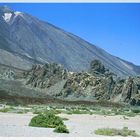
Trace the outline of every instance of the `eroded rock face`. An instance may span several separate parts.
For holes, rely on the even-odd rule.
[[[3,79],[8,79],[13,80],[15,78],[15,74],[12,70],[8,69],[4,72],[5,73],[0,74],[0,78]]]
[[[46,93],[54,97],[63,99],[78,100],[87,100],[91,101],[96,100],[107,100],[117,102],[123,102],[128,103],[132,105],[140,105],[140,77],[129,77],[125,79],[118,78],[114,78],[114,74],[110,73],[106,74],[106,72],[105,68],[101,63],[101,62],[94,61],[91,65],[91,73],[83,72],[78,73],[76,72],[69,72],[62,67],[61,65],[55,64],[47,64],[43,66],[38,65],[34,66],[33,67],[30,71],[25,74],[26,82],[27,80],[26,84],[29,85],[43,89],[45,89]],[[93,72],[97,72],[96,74]]]
[[[31,70],[26,73],[25,74],[26,79],[27,77],[27,81],[26,83],[27,85],[30,84],[34,87],[44,88],[48,88],[52,86],[58,82],[62,80],[67,78],[67,71],[60,65],[53,63],[51,64],[46,64],[42,66],[43,65],[34,65]]]
[[[140,78],[138,77],[128,77],[127,79],[121,80],[117,82],[116,83],[116,84],[112,93],[112,94],[117,100],[118,101],[129,103],[133,105],[137,105],[139,104],[140,94],[140,87],[139,89],[140,83]]]

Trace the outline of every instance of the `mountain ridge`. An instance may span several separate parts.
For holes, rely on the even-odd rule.
[[[87,71],[89,67],[90,62],[95,59],[99,59],[109,70],[120,76],[125,76],[134,75],[140,74],[140,67],[112,55],[103,50],[103,49],[96,46],[69,32],[68,32],[45,21],[42,21],[28,14],[14,11],[7,7],[6,6],[7,11],[6,12],[5,7],[1,8],[0,6],[0,23],[1,27],[0,36],[1,37],[0,42],[0,49],[4,50],[13,55],[17,61],[16,67],[26,69],[31,68],[32,65],[38,63],[49,63],[53,62],[58,63],[62,65],[66,68],[71,71]],[[8,61],[8,55],[5,62],[1,57],[0,63],[2,64],[4,63],[9,65],[9,63],[13,66],[16,65]],[[3,18],[3,14],[7,13],[11,13],[6,19]]]

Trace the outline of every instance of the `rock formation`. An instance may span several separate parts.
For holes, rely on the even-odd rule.
[[[76,100],[87,100],[91,101],[100,100],[106,100],[116,102],[123,102],[128,103],[132,105],[140,105],[140,77],[129,77],[125,79],[121,79],[121,78],[115,76],[115,78],[114,79],[114,74],[109,72],[99,60],[96,60],[91,62],[89,73],[85,72],[71,72],[64,69],[61,65],[55,64],[47,64],[43,66],[38,65],[34,66],[33,67],[32,69],[25,74],[25,79],[28,79],[27,80],[26,84],[31,86],[40,88],[45,90],[47,94],[57,98],[63,99]]]

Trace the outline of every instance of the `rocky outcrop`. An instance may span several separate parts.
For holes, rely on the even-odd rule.
[[[8,79],[13,80],[15,78],[15,74],[12,70],[8,69],[4,72],[5,73],[0,74],[0,78],[3,79]]]
[[[64,100],[66,99],[71,101],[75,100],[96,101],[107,101],[123,103],[127,103],[133,105],[140,105],[140,76],[134,77],[127,77],[126,79],[122,79],[118,77],[106,70],[106,69],[100,61],[92,61],[90,69],[90,73],[86,72],[70,72],[63,68],[63,66],[53,63],[48,63],[44,65],[34,65],[30,70],[22,72],[17,70],[12,69],[12,70],[8,67],[3,67],[0,73],[0,81],[1,79],[0,89],[3,91],[9,92],[10,95],[16,95],[20,96],[20,94],[26,97],[28,93],[31,98],[35,92],[39,93],[39,97],[44,98],[49,96],[53,98],[58,99]],[[30,91],[30,94],[27,92],[26,91]],[[20,83],[20,87],[18,84],[16,83]]]
[[[105,68],[101,62],[96,60],[97,61],[92,61],[90,69],[90,73],[84,72],[70,72],[64,69],[61,65],[55,64],[47,64],[43,66],[39,65],[33,66],[33,68],[25,74],[26,84],[35,87],[37,87],[47,92],[45,93],[54,97],[62,99],[77,100],[86,100],[90,101],[101,100],[106,100],[116,102],[123,102],[128,103],[132,105],[140,105],[140,77],[129,77],[125,79],[120,79],[122,78],[116,77],[114,79],[114,74],[110,73]]]
[[[31,70],[25,73],[25,78],[27,78],[27,82],[26,83],[27,85],[30,84],[34,87],[44,88],[48,88],[52,86],[58,82],[62,80],[67,78],[67,71],[60,65],[53,63],[51,64],[46,64],[42,66],[43,65],[34,65]]]
[[[97,60],[93,60],[90,64],[90,66],[89,73],[94,74],[104,74],[106,70],[104,66],[101,62],[102,61]]]

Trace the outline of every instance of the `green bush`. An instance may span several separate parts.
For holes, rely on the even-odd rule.
[[[10,109],[8,108],[2,108],[1,110],[0,108],[0,112],[1,112],[5,113],[10,111]]]
[[[52,113],[49,112],[45,114],[40,114],[32,118],[30,124],[29,122],[29,126],[39,127],[43,127],[54,128],[59,125],[64,125],[63,121],[60,117],[56,116]]]
[[[60,125],[56,126],[56,128],[54,130],[54,132],[61,133],[69,133],[69,131],[66,127],[65,125]]]
[[[135,108],[130,110],[132,111],[132,112],[137,114],[140,113],[140,109],[139,108]]]
[[[138,137],[139,135],[133,130],[129,130],[128,127],[124,127],[123,129],[119,129],[109,128],[103,128],[95,130],[95,134],[99,135],[112,136],[122,136],[126,137],[127,136],[131,136]]]
[[[32,118],[29,124],[29,126],[38,127],[44,127],[51,128],[55,128],[54,131],[54,132],[61,133],[69,133],[68,129],[66,127],[63,122],[63,120],[69,120],[66,118],[60,118],[59,116],[55,116],[55,114],[50,111],[47,111],[49,112],[45,112],[43,115],[43,113],[36,116]]]

